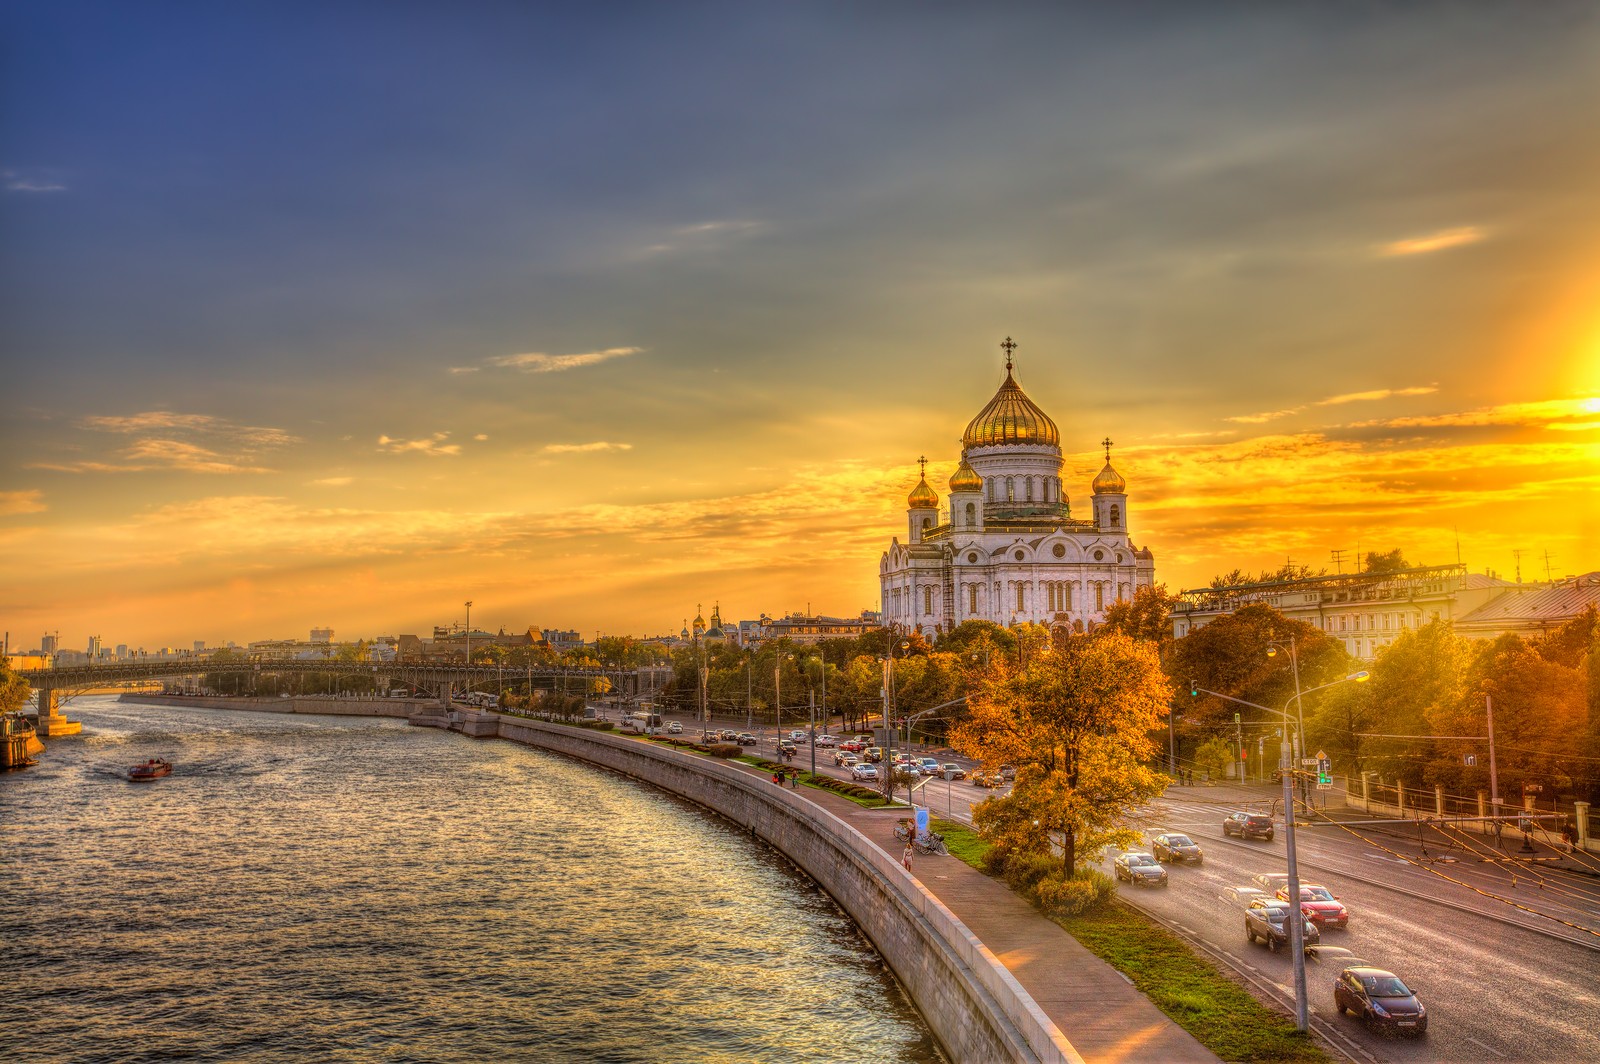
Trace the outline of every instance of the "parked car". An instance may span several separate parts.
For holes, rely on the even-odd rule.
[[[1343,970],[1334,984],[1334,1003],[1341,1014],[1348,1010],[1372,1026],[1400,1033],[1424,1035],[1428,1026],[1426,1009],[1412,990],[1392,972],[1372,967],[1350,967]]]
[[[956,780],[964,779],[966,775],[965,771],[960,765],[953,763],[945,763],[942,767],[942,771],[946,778]]]
[[[1152,842],[1152,853],[1158,861],[1169,862],[1192,862],[1196,864],[1203,864],[1203,852],[1200,846],[1194,842],[1186,835],[1181,833],[1167,832],[1155,836]]]
[[[1343,929],[1348,928],[1348,913],[1346,908],[1325,886],[1301,883],[1300,888],[1300,898],[1302,909],[1309,911],[1310,918],[1321,928],[1333,927]],[[1288,887],[1286,883],[1276,891],[1278,899],[1289,900]]]
[[[1114,861],[1114,875],[1119,880],[1127,880],[1131,884],[1141,886],[1152,885],[1169,886],[1168,873],[1151,854],[1142,852],[1125,852],[1117,856]]]
[[[1291,932],[1287,920],[1292,910],[1288,903],[1273,898],[1253,900],[1245,912],[1245,932],[1249,942],[1263,941],[1273,953],[1289,945]],[[1303,929],[1302,946],[1318,943],[1320,936],[1317,927],[1302,913]]]
[[[857,781],[875,782],[878,778],[878,773],[875,765],[862,763],[851,766],[850,775],[852,780]]]
[[[1266,815],[1244,812],[1234,812],[1223,820],[1224,836],[1238,835],[1243,839],[1256,838],[1270,842],[1274,837],[1274,827],[1272,819]]]
[[[1364,967],[1368,965],[1367,961],[1361,958],[1352,950],[1342,947],[1318,943],[1307,947],[1304,952],[1307,960],[1330,968],[1337,971],[1353,967]]]
[[[682,734],[684,729],[681,723],[674,720],[667,723],[667,732],[670,734]]]

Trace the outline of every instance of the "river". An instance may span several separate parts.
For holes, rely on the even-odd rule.
[[[67,707],[85,733],[49,742],[38,767],[0,775],[0,876],[8,1058],[72,1061],[194,1060],[465,1061],[939,1061],[932,1037],[870,946],[834,902],[772,849],[703,810],[637,782],[529,748],[378,719],[293,716],[140,705],[90,695]],[[172,777],[135,785],[125,768],[151,756],[173,761]]]

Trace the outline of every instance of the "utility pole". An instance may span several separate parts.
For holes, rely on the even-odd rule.
[[[1521,555],[1528,552],[1524,549],[1513,549],[1514,560],[1515,564],[1516,583],[1520,585],[1522,582],[1520,562]]]
[[[1336,575],[1342,574],[1342,555],[1349,550],[1341,547],[1340,549],[1334,549],[1330,551],[1331,557],[1336,566]]]
[[[816,777],[816,715],[815,692],[809,692],[811,755],[811,776]]]

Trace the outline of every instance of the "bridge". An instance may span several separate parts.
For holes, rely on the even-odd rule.
[[[61,692],[82,688],[102,687],[146,681],[196,678],[204,676],[327,675],[369,678],[379,691],[403,685],[448,707],[454,694],[488,684],[525,683],[530,691],[537,686],[553,690],[581,683],[586,692],[595,680],[607,680],[609,690],[630,701],[658,692],[672,676],[671,667],[657,666],[634,668],[535,666],[506,667],[490,663],[390,662],[252,658],[201,659],[179,658],[74,665],[16,672],[36,693],[39,735],[60,737],[81,732],[82,723],[69,720],[61,711]]]

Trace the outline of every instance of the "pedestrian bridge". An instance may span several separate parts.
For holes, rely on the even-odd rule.
[[[610,689],[629,701],[656,693],[671,679],[672,669],[664,666],[633,668],[534,666],[506,666],[490,663],[390,662],[246,658],[202,659],[194,656],[169,659],[110,662],[18,671],[36,693],[39,735],[60,736],[81,732],[81,722],[71,721],[61,711],[63,693],[77,689],[113,686],[152,680],[193,680],[197,685],[230,676],[266,676],[329,675],[369,678],[380,691],[401,685],[447,706],[454,695],[492,684],[524,681],[528,687],[554,690],[604,679]]]

